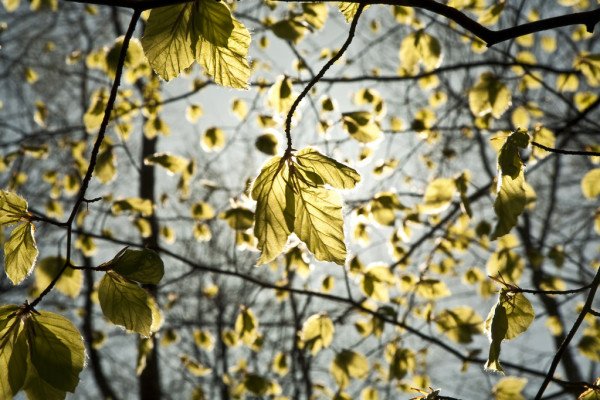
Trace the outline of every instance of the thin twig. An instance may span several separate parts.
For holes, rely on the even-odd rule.
[[[136,9],[133,14],[126,34],[123,43],[120,53],[115,76],[108,101],[95,143],[90,157],[90,161],[85,175],[82,181],[78,196],[72,209],[67,222],[61,225],[67,227],[67,252],[65,262],[63,266],[59,272],[43,291],[27,306],[28,310],[33,310],[36,305],[51,291],[67,268],[71,266],[71,249],[72,235],[73,231],[72,226],[81,205],[85,201],[85,196],[95,168],[98,154],[105,135],[113,108],[115,103],[130,40],[132,37],[139,18],[141,14],[141,10]]]
[[[559,149],[548,147],[540,143],[533,141],[531,141],[532,146],[535,146],[549,152],[560,154],[568,155],[572,155],[595,156],[600,156],[600,152],[594,151],[583,151],[569,150]]]
[[[361,4],[358,8],[353,18],[349,31],[348,37],[340,49],[322,68],[311,80],[295,100],[290,108],[285,121],[285,131],[287,142],[287,146],[285,154],[289,156],[293,150],[292,146],[291,129],[291,121],[295,111],[302,100],[335,62],[340,59],[351,43],[354,37],[359,18],[366,4]]]
[[[541,399],[545,390],[552,379],[564,353],[565,353],[569,345],[582,323],[586,315],[592,310],[592,306],[595,295],[599,285],[600,285],[600,269],[598,269],[593,281],[585,303],[575,322],[559,348],[553,359],[550,367],[541,386],[540,387],[535,398],[537,400]]]

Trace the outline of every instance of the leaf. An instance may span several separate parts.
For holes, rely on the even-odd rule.
[[[404,206],[400,202],[398,196],[392,192],[378,192],[369,203],[369,210],[374,220],[378,223],[384,226],[394,226],[396,219],[396,212],[404,209]]]
[[[333,322],[327,314],[323,313],[311,315],[304,323],[300,334],[300,338],[305,348],[309,350],[315,356],[322,348],[326,348],[330,346],[332,342],[335,330]]]
[[[401,43],[399,52],[400,64],[400,75],[416,75],[419,71],[419,64],[422,63],[426,70],[432,70],[438,67],[442,60],[442,54],[440,42],[434,37],[421,30],[405,36]]]
[[[488,319],[490,319],[489,329],[485,329],[489,332],[491,342],[489,352],[488,359],[485,365],[485,369],[488,370],[498,372],[503,372],[503,369],[500,363],[499,358],[501,347],[501,341],[505,338],[508,328],[508,321],[505,308],[499,301],[492,310]]]
[[[201,33],[198,25],[191,22],[197,3],[189,3],[152,9],[145,28],[142,44],[146,56],[154,71],[160,76],[167,81],[178,76],[182,71],[193,63],[195,58],[195,45]]]
[[[457,190],[454,180],[449,178],[438,178],[430,182],[427,187],[424,194],[423,203],[419,208],[420,211],[426,214],[438,214],[444,211],[450,204]]]
[[[338,5],[340,11],[341,11],[345,18],[347,23],[350,23],[353,19],[360,5],[359,3],[345,2],[339,2]]]
[[[166,169],[171,174],[178,174],[184,172],[188,166],[190,161],[185,158],[180,156],[174,155],[168,152],[162,152],[147,156],[144,160],[144,165],[158,165]]]
[[[353,169],[331,158],[324,156],[313,148],[307,147],[296,153],[296,159],[299,165],[312,172],[320,176],[324,183],[338,189],[349,189],[354,188],[357,183],[360,182],[360,175]]]
[[[44,290],[58,274],[65,264],[65,259],[61,257],[46,257],[38,262],[38,264],[35,270],[35,284],[38,290]],[[66,268],[57,282],[55,286],[58,291],[72,298],[76,298],[80,293],[83,281],[83,275],[80,269]]]
[[[27,395],[27,398],[31,400],[64,400],[66,397],[66,391],[60,390],[54,387],[41,378],[35,367],[29,363],[27,370],[27,375],[24,389]]]
[[[258,240],[258,249],[262,252],[257,264],[268,263],[282,252],[288,237],[294,228],[295,213],[294,208],[294,194],[288,185],[289,177],[289,170],[287,162],[280,157],[272,157],[263,167],[259,175],[254,182],[251,194],[253,199],[257,201],[255,220],[254,233]]]
[[[498,218],[498,221],[490,239],[494,240],[509,233],[512,228],[516,225],[518,216],[523,212],[526,204],[526,191],[524,185],[524,174],[522,170],[518,176],[514,179],[509,176],[502,176],[500,189],[494,204],[494,209]]]
[[[303,241],[318,260],[334,262],[342,266],[345,262],[346,252],[343,225],[341,196],[333,191],[318,187],[313,187],[296,177],[292,177],[295,193],[295,210],[294,233]]]
[[[0,190],[0,225],[5,225],[17,223],[29,215],[27,211],[28,205],[25,199],[13,192],[2,190]]]
[[[343,113],[342,115],[343,129],[354,139],[362,143],[370,143],[381,139],[383,135],[379,124],[373,119],[373,115],[371,113],[362,111],[355,112]]]
[[[53,387],[61,391],[74,392],[79,382],[79,376],[85,364],[85,354],[84,345],[81,335],[75,326],[67,319],[57,314],[45,311],[39,311],[29,317],[25,322],[25,329],[30,350],[31,363],[35,368],[40,378]],[[32,387],[28,382],[27,386]]]
[[[164,275],[164,265],[161,259],[157,253],[150,249],[138,249],[140,250],[126,248],[118,253],[112,260],[106,263],[111,269],[127,279],[135,281],[142,284],[158,284]]]
[[[209,127],[203,134],[201,138],[201,145],[204,150],[208,152],[216,151],[220,151],[225,145],[226,141],[225,132],[221,129],[217,127]]]
[[[451,309],[447,309],[441,312],[437,317],[435,321],[438,329],[452,340],[456,342],[465,344],[473,342],[473,336],[482,333],[482,328],[483,320],[475,310],[467,306],[459,306]]]
[[[213,1],[201,1],[196,3],[197,9],[195,12],[196,18],[193,18],[192,23],[195,24],[195,32],[199,32],[201,37],[211,43],[217,46],[228,46],[228,40],[232,34],[235,26],[229,9],[225,3]]]
[[[361,354],[348,349],[344,349],[336,355],[331,365],[330,370],[336,382],[340,388],[345,388],[349,383],[351,378],[355,378],[359,379],[363,378],[369,373],[369,367],[368,360]]]
[[[154,319],[153,310],[156,315],[156,304],[152,301],[150,296],[144,289],[122,277],[116,273],[110,271],[105,274],[100,283],[98,290],[98,296],[101,308],[105,316],[114,324],[123,326],[127,329],[138,333],[144,336],[149,337],[152,332]]]
[[[581,182],[581,188],[584,196],[588,199],[593,199],[600,196],[600,168],[596,168],[586,173]]]
[[[414,353],[412,350],[405,348],[396,348],[390,361],[389,370],[389,375],[390,379],[395,379],[400,380],[404,378],[409,372],[413,372],[416,366],[416,358]]]
[[[116,158],[113,151],[112,147],[108,147],[99,153],[94,171],[94,174],[99,181],[104,184],[110,183],[116,178],[117,174],[117,165]]]
[[[219,214],[219,218],[225,220],[232,229],[242,231],[246,230],[252,227],[254,223],[255,214],[250,210],[246,208],[242,207],[233,207]]]
[[[205,72],[219,84],[225,86],[240,89],[246,89],[251,72],[249,64],[246,58],[248,52],[250,41],[250,34],[243,24],[233,19],[234,28],[225,46],[216,45],[201,37],[198,41],[196,49],[197,60],[203,67]]]
[[[507,294],[501,294],[499,300],[505,309],[508,321],[508,328],[505,337],[508,340],[515,338],[528,329],[535,317],[534,311],[532,306],[528,299],[521,293]],[[486,326],[487,326],[489,317],[486,320]]]
[[[293,91],[292,83],[290,78],[282,75],[283,76],[278,77],[274,84],[269,89],[267,101],[269,106],[273,109],[275,113],[282,114],[287,114],[298,94]]]
[[[529,136],[526,131],[517,130],[510,135],[502,146],[499,153],[498,160],[498,169],[502,177],[507,175],[514,179],[516,179],[523,167],[523,163],[519,155],[519,148],[526,148],[529,144]]]
[[[21,390],[25,382],[27,366],[28,349],[20,320],[15,315],[19,308],[17,305],[4,305],[0,307],[0,398],[7,399],[13,398],[17,392]]]
[[[278,139],[274,134],[270,133],[266,133],[257,137],[255,144],[256,148],[263,153],[269,155],[273,156],[277,154]]]
[[[247,345],[252,345],[258,337],[258,322],[253,312],[249,308],[242,306],[238,315],[235,322],[235,332],[242,341]]]
[[[478,81],[469,91],[469,105],[472,112],[476,117],[481,117],[490,114],[497,119],[501,117],[511,104],[511,92],[496,76],[489,72],[485,72],[480,76]]]
[[[493,388],[492,391],[495,400],[525,400],[525,397],[521,393],[525,387],[527,383],[527,378],[509,377],[504,377],[499,380]]]
[[[258,264],[269,262],[282,252],[290,233],[294,232],[307,246],[317,259],[324,261],[332,261],[343,265],[346,256],[341,208],[341,198],[337,193],[324,187],[325,183],[338,187],[352,187],[358,181],[359,177],[356,171],[311,149],[307,148],[299,151],[295,163],[290,155],[288,158],[274,157],[267,162],[253,184],[251,193],[253,199],[257,201],[254,235],[258,238],[258,247],[262,253]]]
[[[389,295],[388,290],[396,282],[392,273],[387,265],[376,264],[368,267],[361,278],[360,283],[360,289],[365,295],[376,301],[385,302],[389,302]]]
[[[34,231],[34,224],[27,222],[18,225],[11,233],[10,238],[4,243],[5,265],[5,271],[12,283],[16,285],[22,282],[29,274],[32,270],[38,255],[38,251],[33,233]]]
[[[208,202],[200,201],[193,204],[191,208],[191,213],[194,219],[199,220],[208,220],[214,218],[215,214],[214,208]]]
[[[148,199],[144,199],[136,197],[131,197],[122,200],[118,200],[114,202],[111,208],[112,213],[116,215],[121,214],[125,212],[130,212],[139,213],[143,216],[148,216],[152,215],[153,211],[153,206],[152,201]]]

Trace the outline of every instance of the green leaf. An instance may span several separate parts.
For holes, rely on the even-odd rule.
[[[66,397],[66,391],[55,388],[43,379],[41,377],[35,367],[30,363],[29,363],[26,370],[27,374],[24,389],[29,400],[64,400]]]
[[[347,2],[339,2],[338,5],[340,11],[341,11],[345,18],[347,23],[350,23],[353,19],[360,5],[359,3]]]
[[[438,178],[430,182],[427,187],[424,194],[423,203],[419,208],[420,211],[427,214],[438,214],[444,211],[450,204],[457,190],[454,180],[449,178]]]
[[[469,105],[472,112],[476,117],[484,116],[490,114],[497,119],[501,117],[511,104],[511,93],[507,86],[502,83],[496,76],[489,72],[485,72],[480,76],[478,81],[469,91]]]
[[[498,381],[496,385],[495,384],[492,390],[495,400],[525,400],[525,397],[521,393],[525,387],[527,383],[527,378],[509,377],[504,377]]]
[[[505,336],[505,339],[509,340],[514,338],[526,331],[536,317],[532,306],[528,299],[521,293],[515,293],[513,294],[500,294],[500,301],[505,308],[508,321],[508,329]]]
[[[13,192],[2,190],[0,190],[0,225],[6,225],[20,222],[24,218],[28,216],[28,212],[27,211],[28,205],[25,199]]]
[[[269,89],[267,102],[274,112],[280,114],[287,114],[298,94],[293,91],[292,80],[288,77],[283,75],[278,77],[274,84]]]
[[[408,35],[402,40],[399,53],[400,63],[400,75],[416,75],[419,71],[419,63],[423,64],[426,70],[431,70],[436,68],[440,65],[442,58],[442,54],[440,42],[434,37],[421,30]]]
[[[352,138],[362,143],[368,143],[376,141],[382,138],[383,134],[379,125],[373,118],[372,113],[361,111],[355,112],[343,113],[342,116],[343,127]]]
[[[248,82],[250,77],[251,71],[249,64],[246,58],[248,52],[250,41],[250,34],[243,24],[233,19],[234,28],[225,46],[216,45],[201,37],[198,41],[196,49],[197,60],[203,67],[205,72],[219,84],[225,86],[240,89],[244,89],[248,88]]]
[[[294,176],[290,178],[294,188],[295,210],[294,233],[303,241],[318,260],[335,262],[340,265],[345,264],[346,251],[343,226],[341,197],[337,192],[320,187],[314,187],[303,179]]]
[[[294,194],[288,186],[289,176],[288,163],[280,157],[272,157],[263,167],[259,175],[254,182],[251,194],[253,199],[257,201],[255,217],[254,233],[258,240],[258,249],[262,252],[257,264],[268,263],[282,252],[289,235],[293,230],[295,217],[294,204]]]
[[[588,199],[593,199],[600,196],[600,168],[596,168],[586,173],[581,182],[581,188],[584,196]]]
[[[164,265],[161,259],[157,253],[150,249],[138,249],[140,250],[126,248],[118,253],[113,260],[106,263],[111,269],[127,279],[135,281],[142,284],[158,284],[164,275]]]
[[[384,226],[394,226],[396,219],[396,212],[404,209],[404,206],[400,202],[398,196],[392,192],[378,192],[369,203],[369,210],[374,220],[378,223]]]
[[[148,216],[152,215],[153,211],[153,206],[152,201],[148,199],[144,199],[136,197],[132,197],[121,200],[114,201],[111,209],[112,213],[116,215],[126,212],[130,212],[139,213],[143,216]]]
[[[61,257],[48,257],[39,261],[35,270],[35,284],[38,290],[44,290],[59,273],[65,264],[65,259]],[[83,276],[82,271],[71,268],[66,268],[54,287],[58,290],[58,291],[71,298],[75,298],[79,295],[82,286]]]
[[[308,170],[320,176],[324,183],[339,189],[349,189],[354,188],[357,183],[360,182],[360,175],[353,169],[339,162],[320,153],[312,148],[308,147],[297,152],[296,157],[297,162],[306,170]]]
[[[489,352],[488,359],[485,365],[485,369],[488,370],[498,372],[503,372],[503,369],[500,363],[499,359],[501,347],[501,343],[504,339],[508,330],[508,320],[506,311],[502,304],[498,302],[491,312],[487,319],[490,320],[489,329],[485,329],[489,332],[491,342]]]
[[[183,4],[152,9],[145,28],[142,44],[146,56],[150,64],[156,73],[167,81],[178,76],[182,71],[193,63],[195,58],[195,45],[201,33],[197,24],[191,23],[192,15],[196,7],[195,3]]]
[[[26,376],[28,351],[26,342],[20,320],[14,315],[19,311],[19,307],[15,305],[5,305],[0,307],[0,398],[7,399],[11,399],[24,385]]]
[[[22,282],[29,274],[32,270],[38,255],[38,251],[33,233],[34,231],[34,225],[28,222],[20,224],[12,231],[9,239],[4,243],[5,263],[5,271],[10,280],[16,285]]]
[[[171,174],[178,174],[184,172],[188,166],[190,161],[185,158],[180,156],[174,155],[168,152],[163,152],[161,153],[156,153],[150,156],[147,156],[144,160],[144,165],[159,165],[167,170]]]
[[[242,207],[233,207],[219,214],[219,218],[225,220],[232,229],[242,231],[246,230],[252,227],[254,223],[255,214],[250,210],[246,208]]]
[[[117,175],[117,165],[116,158],[113,151],[113,147],[108,147],[99,153],[94,171],[94,175],[101,183],[105,184],[109,183],[115,179]]]
[[[416,366],[416,359],[415,355],[413,351],[407,348],[398,348],[394,351],[389,367],[389,375],[390,379],[395,379],[400,380],[404,378],[409,372],[413,372]]]
[[[225,146],[226,140],[225,132],[221,129],[217,127],[209,127],[203,134],[201,138],[201,145],[204,150],[209,152],[216,151],[220,151]]]
[[[304,348],[308,349],[313,355],[317,354],[322,348],[326,348],[330,346],[332,342],[335,330],[333,322],[327,314],[323,313],[311,315],[304,323],[300,335]]]
[[[85,354],[84,345],[81,335],[75,326],[67,319],[57,314],[45,311],[39,311],[29,317],[25,322],[25,328],[30,349],[31,362],[41,379],[56,389],[63,391],[74,392],[79,382],[79,375],[85,364]]]
[[[507,175],[514,179],[516,179],[520,172],[523,166],[523,163],[519,155],[519,148],[526,148],[529,144],[530,138],[526,131],[517,130],[511,134],[501,148],[498,157],[498,168],[502,177]]]
[[[501,176],[497,198],[494,203],[494,209],[498,219],[496,226],[490,239],[494,240],[509,233],[512,228],[516,225],[518,216],[523,212],[526,204],[526,195],[524,175],[522,169],[515,179],[507,175]]]
[[[341,199],[338,193],[325,188],[324,184],[342,188],[351,187],[360,179],[358,173],[350,168],[318,153],[314,149],[307,148],[298,152],[295,163],[291,155],[287,158],[274,157],[267,162],[253,184],[252,198],[257,201],[255,227],[255,235],[258,240],[258,247],[262,252],[259,263],[269,262],[282,252],[290,233],[295,232],[317,259],[325,261],[332,261],[342,265],[345,260],[346,250],[344,241],[343,224],[341,209]]]
[[[239,338],[247,345],[252,345],[258,337],[258,322],[253,312],[249,308],[242,306],[240,312],[237,317],[235,323],[235,331]]]
[[[229,9],[225,3],[216,1],[200,1],[195,3],[198,10],[194,12],[195,16],[192,21],[195,25],[194,32],[199,32],[201,37],[211,43],[217,46],[222,46],[227,47],[228,41],[234,30],[235,26]]]
[[[331,365],[330,370],[336,382],[340,388],[345,388],[349,383],[351,378],[355,378],[360,379],[365,377],[369,371],[369,366],[368,361],[365,356],[352,350],[344,349],[336,355]]]
[[[98,293],[100,305],[105,316],[113,323],[117,325],[123,326],[127,329],[138,333],[147,337],[153,332],[153,323],[155,319],[152,312],[156,313],[156,305],[146,290],[142,288],[116,273],[112,272],[107,272],[100,282]]]
[[[472,336],[482,333],[483,318],[472,308],[467,306],[459,306],[454,308],[442,311],[437,317],[435,322],[439,330],[443,333],[448,336],[448,338],[458,343],[471,343],[473,340]]]
[[[368,267],[364,273],[360,280],[360,289],[365,295],[376,301],[385,302],[389,302],[389,287],[393,286],[396,281],[389,267],[384,264],[376,264]]]

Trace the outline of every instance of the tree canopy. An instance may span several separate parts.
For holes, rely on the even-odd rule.
[[[4,271],[0,280],[0,398],[11,398],[22,392],[29,399],[97,398],[184,399],[449,399],[600,398],[600,304],[595,296],[600,285],[600,123],[600,50],[594,29],[600,18],[600,7],[590,0],[522,1],[450,0],[399,0],[346,2],[171,0],[2,0],[0,19],[0,218]]]

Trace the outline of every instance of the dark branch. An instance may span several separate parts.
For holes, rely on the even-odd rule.
[[[600,156],[600,152],[594,151],[585,151],[567,150],[559,149],[548,147],[544,145],[534,141],[531,141],[532,146],[534,146],[553,153],[568,155],[572,155],[595,156]]]

